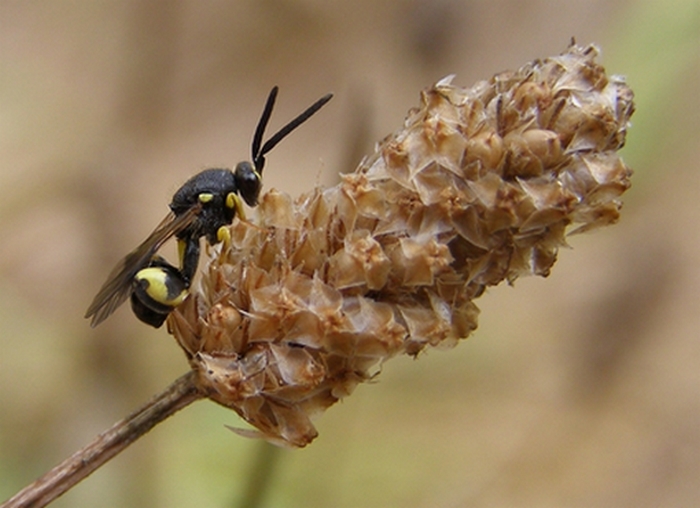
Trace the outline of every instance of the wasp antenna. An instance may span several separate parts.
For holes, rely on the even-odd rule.
[[[263,135],[270,118],[278,92],[279,88],[278,86],[274,86],[271,90],[268,96],[263,112],[256,128],[252,144],[252,160],[256,166],[256,170],[260,171],[262,170],[257,168],[257,164],[256,162],[261,155],[260,149],[262,142]]]
[[[313,115],[331,99],[333,96],[330,92],[318,100],[299,115],[287,124],[269,139],[262,147],[258,156],[254,161],[256,168],[260,173],[264,163],[264,155],[274,148],[277,144],[295,129]]]

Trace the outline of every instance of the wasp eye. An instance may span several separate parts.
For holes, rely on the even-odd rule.
[[[237,164],[234,174],[237,189],[240,195],[249,206],[255,206],[262,187],[262,184],[260,175],[250,162],[241,162]]]

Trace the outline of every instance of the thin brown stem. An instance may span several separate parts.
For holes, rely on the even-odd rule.
[[[92,442],[65,460],[2,504],[0,508],[39,508],[47,505],[97,469],[159,423],[179,410],[204,396],[198,389],[195,383],[195,373],[191,371],[179,378],[161,393],[155,396],[146,404],[96,437]]]

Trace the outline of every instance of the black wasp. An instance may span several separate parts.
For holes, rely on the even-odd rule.
[[[278,87],[274,87],[270,93],[255,131],[252,143],[252,162],[244,161],[237,164],[234,171],[227,169],[207,169],[190,178],[173,196],[168,215],[144,242],[117,264],[87,310],[85,317],[91,319],[91,326],[95,327],[109,316],[130,296],[133,311],[140,320],[154,327],[160,327],[171,311],[185,299],[197,268],[200,252],[200,238],[204,236],[211,245],[221,242],[228,234],[227,226],[231,224],[235,216],[245,217],[241,198],[251,207],[257,204],[262,185],[261,178],[265,162],[265,155],[290,133],[314,114],[332,98],[332,94],[325,95],[286,125],[262,145],[262,139],[278,93]],[[172,236],[177,237],[180,267],[174,267],[155,253]]]

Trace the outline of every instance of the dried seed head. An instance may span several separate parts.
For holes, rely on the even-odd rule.
[[[631,172],[615,152],[623,145],[633,105],[631,91],[620,77],[608,77],[596,62],[597,48],[572,46],[563,55],[530,63],[518,71],[502,73],[469,89],[454,87],[448,77],[422,93],[420,106],[410,112],[404,126],[381,143],[376,151],[333,189],[315,189],[295,200],[275,190],[263,195],[254,220],[257,226],[237,221],[231,228],[231,241],[210,259],[198,290],[169,317],[169,327],[188,356],[202,390],[213,400],[235,410],[268,440],[302,447],[317,435],[310,418],[352,392],[356,385],[377,375],[384,361],[398,354],[416,355],[426,346],[451,347],[477,327],[478,310],[473,302],[488,286],[529,274],[547,276],[568,233],[584,231],[617,221],[620,206],[619,197],[629,186]]]

